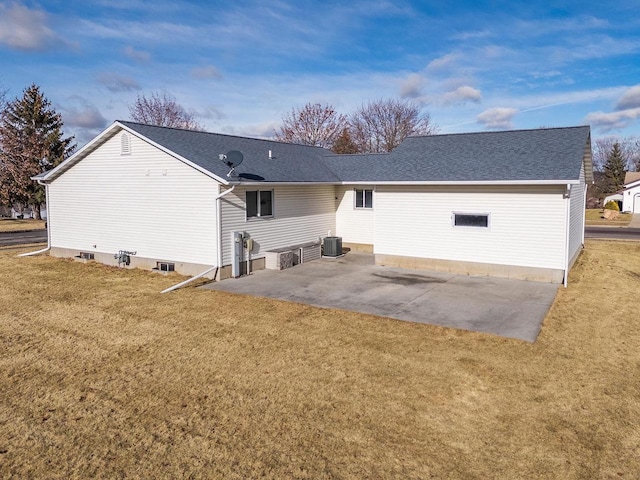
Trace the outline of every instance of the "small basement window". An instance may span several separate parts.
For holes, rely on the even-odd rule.
[[[362,208],[373,209],[373,189],[355,189],[355,208]]]
[[[94,253],[90,252],[80,252],[78,256],[76,257],[85,260],[94,260],[95,258],[95,257]]]
[[[163,272],[171,272],[175,271],[175,263],[163,262],[157,262],[157,265],[155,269],[156,270]]]
[[[246,192],[246,214],[247,218],[256,217],[268,217],[273,216],[273,190],[255,190]]]
[[[479,214],[457,213],[454,212],[453,217],[453,226],[458,227],[472,227],[489,228],[489,214]]]

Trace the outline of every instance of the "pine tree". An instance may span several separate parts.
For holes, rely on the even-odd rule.
[[[8,103],[0,114],[0,199],[8,205],[30,205],[33,209],[35,218],[40,218],[40,208],[45,201],[45,188],[30,178],[56,166],[69,156],[77,146],[73,142],[74,137],[63,138],[63,122],[60,114],[55,111],[38,86],[34,84],[24,90],[22,97]]]
[[[605,191],[606,194],[617,193],[624,184],[626,169],[625,161],[619,143],[615,142],[607,157],[604,167],[604,171],[606,180]]]

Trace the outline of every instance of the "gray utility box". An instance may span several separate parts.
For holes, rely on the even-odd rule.
[[[327,257],[337,257],[342,255],[342,238],[333,236],[331,237],[324,237],[324,248],[323,255]]]

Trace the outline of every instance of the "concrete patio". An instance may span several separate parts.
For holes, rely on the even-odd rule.
[[[400,269],[374,265],[373,255],[350,252],[345,256],[334,259],[325,258],[280,271],[262,270],[253,273],[249,276],[206,284],[204,288],[303,303],[315,306],[353,311],[408,321],[487,333],[532,342],[537,338],[542,322],[554,300],[558,288],[558,284],[475,276],[465,276],[448,273]]]

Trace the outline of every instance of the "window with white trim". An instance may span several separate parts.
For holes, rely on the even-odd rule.
[[[455,213],[454,211],[453,216],[453,227],[466,227],[489,228],[489,214]]]
[[[273,190],[254,190],[250,191],[246,191],[246,218],[259,217],[269,217],[273,216]]]
[[[360,209],[360,208],[367,209],[373,209],[373,189],[354,189],[355,203],[355,208]]]

